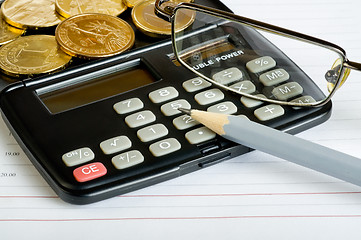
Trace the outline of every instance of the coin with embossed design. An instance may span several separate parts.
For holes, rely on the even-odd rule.
[[[7,23],[13,26],[20,28],[30,28],[34,29],[51,27],[59,24],[62,20],[61,16],[58,15],[55,10],[55,0],[6,0],[1,6],[2,13],[4,18]]]
[[[162,19],[156,15],[154,10],[155,6],[155,0],[147,0],[136,5],[132,10],[131,16],[133,21],[135,25],[140,31],[149,36],[154,37],[168,37],[171,33],[171,23],[166,21]],[[193,23],[195,16],[193,12],[189,11],[188,10],[187,14],[183,14],[179,16],[179,21],[181,22],[178,24],[183,26],[183,29],[187,27]],[[171,5],[175,3],[180,2],[179,0],[171,1]]]
[[[71,55],[86,58],[98,58],[112,56],[130,49],[133,45],[135,40],[135,35],[133,30],[127,22],[117,17],[104,14],[81,14],[68,18],[58,25],[55,32],[56,39],[63,50]]]
[[[71,61],[71,57],[62,51],[59,47],[54,36],[44,35],[34,35],[30,36],[20,37],[13,41],[5,45],[0,48],[0,67],[2,71],[9,75],[18,77],[22,75],[26,75],[30,76],[43,73],[48,73],[59,69],[66,66]]]
[[[6,44],[7,43],[13,40],[22,35],[25,31],[24,29],[20,29],[13,27],[8,24],[2,19],[1,12],[0,13],[0,45]]]
[[[87,13],[99,13],[106,14],[114,16],[118,16],[128,8],[123,2],[123,0],[56,0],[56,11],[61,15],[67,18],[74,15],[78,14]]]

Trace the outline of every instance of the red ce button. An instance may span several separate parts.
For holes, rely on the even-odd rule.
[[[92,163],[76,168],[73,172],[73,174],[75,178],[78,182],[84,182],[89,181],[102,176],[106,174],[107,172],[107,170],[103,164],[99,162],[94,162],[96,163]]]

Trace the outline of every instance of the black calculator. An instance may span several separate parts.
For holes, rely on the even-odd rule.
[[[114,57],[80,64],[51,75],[20,81],[4,88],[0,97],[0,105],[3,118],[24,151],[41,174],[63,201],[75,204],[88,204],[142,188],[195,171],[253,150],[226,140],[212,132],[178,110],[179,107],[190,108],[237,115],[244,115],[256,122],[293,134],[297,133],[326,121],[331,114],[331,102],[319,108],[299,108],[275,105],[247,99],[220,89],[181,66],[174,60],[170,38],[146,44]],[[246,35],[253,39],[247,46],[257,45],[259,49],[265,49],[244,63],[265,59],[269,62],[274,61],[276,65],[264,70],[269,71],[277,68],[281,60],[284,71],[297,66],[268,41],[256,33],[248,32]],[[197,1],[197,3],[229,11],[220,1]],[[251,82],[257,81],[260,73],[245,72],[245,68],[240,68],[244,75],[250,76]],[[229,35],[218,31],[219,37]],[[231,48],[227,54],[236,54]],[[234,38],[227,37],[226,41],[234,41]],[[240,32],[250,30],[244,29],[235,29]],[[300,69],[300,76],[307,77]]]

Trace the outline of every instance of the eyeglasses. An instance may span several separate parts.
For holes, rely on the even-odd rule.
[[[218,86],[251,99],[284,105],[299,106],[320,106],[328,102],[339,87],[346,81],[351,69],[361,71],[361,63],[349,61],[346,56],[345,50],[332,43],[296,32],[222,11],[191,3],[165,0],[155,0],[155,11],[158,16],[172,23],[172,44],[175,57],[177,61],[200,77]]]

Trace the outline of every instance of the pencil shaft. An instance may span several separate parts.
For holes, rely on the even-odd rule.
[[[340,152],[323,146],[297,137],[274,129],[236,116],[228,116],[229,123],[223,126],[225,133],[224,137],[230,140],[241,144],[270,154],[300,165],[326,174],[354,184],[361,186],[361,159]]]

